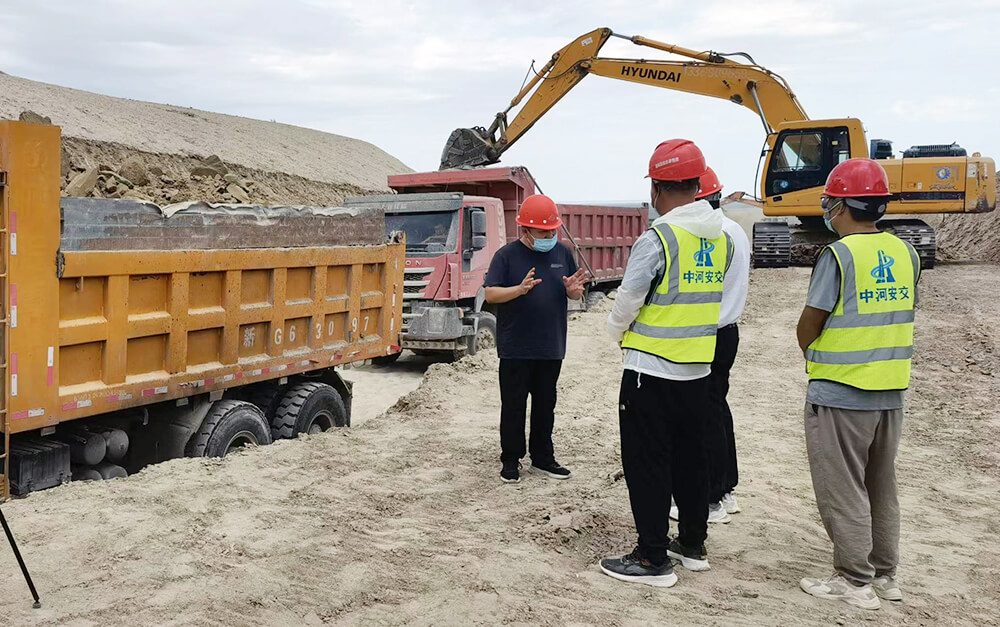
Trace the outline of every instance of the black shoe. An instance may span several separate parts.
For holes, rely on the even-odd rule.
[[[670,543],[667,553],[669,557],[678,560],[683,567],[692,571],[706,571],[710,569],[704,544],[698,547],[693,548],[683,545],[678,539],[674,539]]]
[[[658,587],[671,587],[676,583],[677,579],[669,559],[662,566],[656,566],[640,557],[638,549],[634,549],[631,553],[619,558],[606,558],[600,561],[601,570],[606,574],[619,580],[634,583],[638,583]]]
[[[554,460],[547,464],[537,464],[532,461],[532,468],[536,471],[550,478],[560,480],[564,480],[569,478],[571,474],[570,470],[563,467]]]
[[[520,462],[516,461],[504,461],[500,476],[501,480],[505,483],[520,483]]]

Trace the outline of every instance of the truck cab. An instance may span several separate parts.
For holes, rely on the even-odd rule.
[[[537,192],[537,183],[525,167],[496,167],[390,175],[388,184],[397,194],[347,199],[346,207],[371,207],[385,211],[387,232],[406,231],[406,250],[403,319],[400,347],[422,353],[449,353],[454,359],[496,345],[496,317],[485,309],[484,279],[495,251],[518,238],[516,215],[523,200]],[[647,229],[647,205],[559,204],[564,226],[559,239],[573,254],[578,266],[589,272],[588,299],[595,300],[621,281],[632,244]],[[398,354],[379,359],[384,362],[397,358]]]
[[[496,323],[493,315],[482,310],[485,275],[495,252],[506,243],[503,202],[495,198],[467,195],[461,192],[437,192],[353,198],[344,203],[349,207],[376,206],[385,211],[387,234],[396,231],[406,232],[406,257],[404,273],[403,322],[400,344],[401,348],[422,352],[446,352],[457,358],[495,344]]]

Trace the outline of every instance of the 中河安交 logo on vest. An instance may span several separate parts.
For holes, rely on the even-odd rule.
[[[713,267],[713,264],[711,254],[714,251],[715,245],[711,242],[701,237],[699,250],[693,255],[696,262],[696,267]]]
[[[876,279],[876,284],[891,283],[896,282],[891,270],[895,260],[880,249],[878,252],[878,264],[871,271],[871,276]]]

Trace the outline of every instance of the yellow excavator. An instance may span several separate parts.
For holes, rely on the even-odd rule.
[[[831,238],[823,226],[820,198],[828,174],[835,165],[851,157],[877,158],[888,174],[892,196],[886,214],[978,213],[992,211],[996,206],[996,177],[994,160],[974,152],[970,157],[958,144],[913,146],[894,159],[891,141],[875,139],[868,143],[861,120],[854,118],[811,120],[785,80],[742,53],[701,52],[637,36],[619,35],[604,27],[585,34],[561,49],[527,82],[505,110],[497,114],[490,127],[458,128],[450,136],[442,154],[441,169],[479,167],[495,163],[522,135],[588,74],[724,99],[757,113],[768,137],[761,158],[766,160],[760,183],[760,199],[765,216],[778,218],[755,223],[753,251],[754,266],[784,267],[793,263],[810,263],[817,250]],[[879,225],[915,245],[925,268],[935,265],[936,239],[933,228],[921,219],[883,219]],[[659,60],[604,58],[596,55],[611,37],[626,39],[634,44],[677,55],[685,60]],[[524,102],[511,120],[507,114]]]

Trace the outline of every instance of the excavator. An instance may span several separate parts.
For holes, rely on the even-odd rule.
[[[975,152],[970,156],[957,144],[912,146],[895,159],[891,141],[878,139],[867,142],[863,123],[857,118],[811,120],[785,79],[757,63],[746,53],[701,52],[639,36],[622,35],[601,27],[578,38],[560,50],[526,82],[504,111],[498,113],[489,127],[459,128],[452,132],[443,151],[440,169],[483,167],[493,163],[588,74],[723,99],[749,109],[758,116],[766,132],[759,201],[767,218],[753,226],[753,260],[756,267],[777,267],[810,263],[821,247],[833,239],[822,222],[821,194],[830,169],[847,158],[868,157],[878,160],[888,174],[891,196],[886,214],[907,217],[883,219],[879,226],[914,244],[926,269],[935,265],[936,237],[932,226],[914,216],[924,214],[989,212],[996,208],[996,174],[994,160]],[[685,58],[680,60],[605,58],[596,55],[612,37],[628,40],[634,44]],[[523,102],[513,118],[508,115]]]

